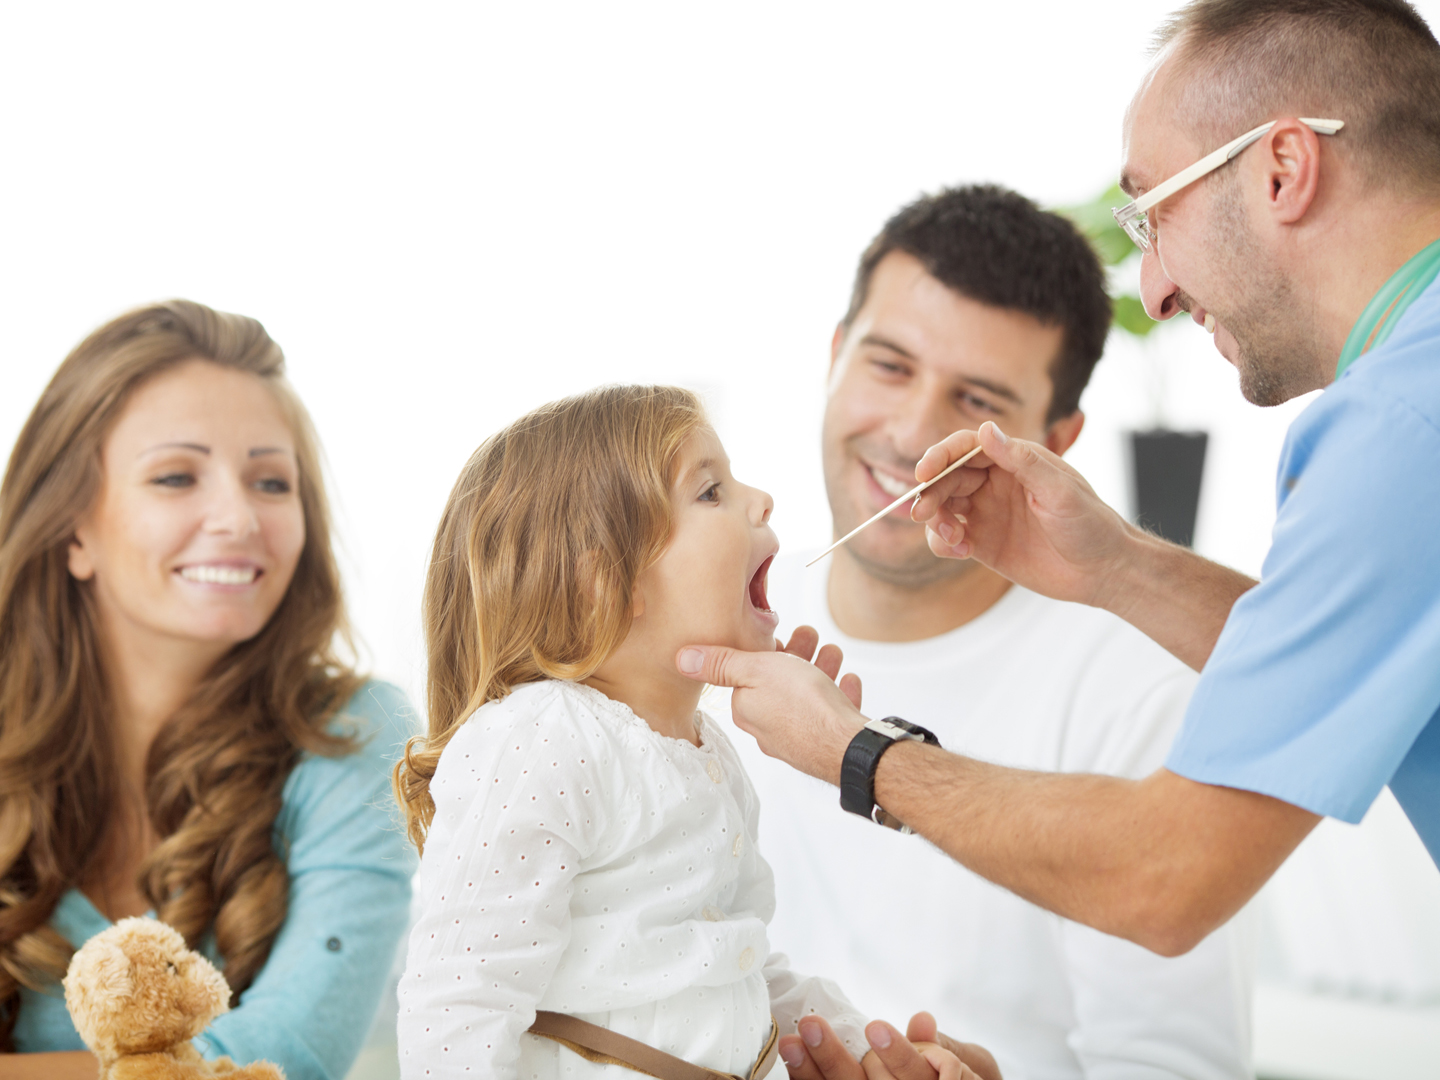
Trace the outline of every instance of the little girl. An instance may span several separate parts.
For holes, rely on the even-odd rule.
[[[697,707],[700,686],[676,673],[672,658],[685,642],[705,641],[749,649],[773,649],[777,618],[766,602],[766,572],[777,549],[769,495],[733,480],[722,448],[693,394],[675,387],[606,387],[540,408],[485,442],[462,471],[440,523],[426,585],[429,735],[412,741],[396,774],[397,790],[422,859],[418,884],[422,913],[413,931],[400,992],[399,1037],[403,1077],[634,1077],[623,1065],[603,1064],[578,1035],[566,1043],[530,1032],[539,1012],[578,1018],[698,1066],[746,1077],[802,1015],[822,1014],[856,1057],[867,1051],[861,1017],[832,983],[798,975],[767,946],[766,925],[774,909],[773,874],[756,849],[758,800],[725,733]],[[946,1052],[927,1048],[927,1060],[952,1075]],[[634,1064],[624,1051],[608,1058]]]

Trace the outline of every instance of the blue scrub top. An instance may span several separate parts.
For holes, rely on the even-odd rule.
[[[331,725],[332,732],[355,735],[361,749],[338,758],[306,754],[288,776],[275,826],[276,847],[285,854],[290,878],[286,918],[265,963],[234,1009],[218,1018],[194,1043],[207,1060],[225,1055],[242,1064],[261,1058],[281,1065],[288,1080],[339,1080],[348,1072],[363,1043],[384,992],[400,938],[407,925],[414,852],[403,833],[391,789],[390,771],[414,729],[415,715],[400,690],[386,683],[370,682],[361,687]],[[24,988],[13,1040],[18,1052],[84,1050],[57,984],[39,992]],[[113,924],[77,889],[64,894],[49,923],[76,947]],[[213,935],[207,935],[199,950],[218,962]]]
[[[1440,864],[1440,285],[1438,280],[1410,305],[1385,343],[1358,359],[1293,423],[1287,435],[1277,478],[1278,515],[1261,582],[1236,603],[1198,685],[1166,767],[1193,780],[1265,793],[1319,814],[1357,823],[1387,782],[1436,861]]]

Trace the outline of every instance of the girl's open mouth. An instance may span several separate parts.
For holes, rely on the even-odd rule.
[[[768,603],[766,591],[768,570],[774,558],[773,554],[765,559],[754,574],[749,584],[749,598],[752,605],[758,610],[767,614],[774,614]]]

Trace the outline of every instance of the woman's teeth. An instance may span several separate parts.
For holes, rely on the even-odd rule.
[[[888,494],[897,498],[907,493],[912,485],[907,484],[889,475],[871,468],[870,473],[879,487]]]
[[[229,585],[246,585],[252,583],[259,573],[256,567],[244,567],[201,565],[183,567],[179,574],[186,580],[199,583]]]

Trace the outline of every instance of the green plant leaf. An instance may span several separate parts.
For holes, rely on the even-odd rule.
[[[1113,267],[1140,255],[1140,251],[1114,219],[1111,209],[1129,202],[1129,197],[1116,184],[1085,204],[1062,208],[1057,211],[1071,220],[1089,240],[1103,264]],[[1159,325],[1146,314],[1139,297],[1132,295],[1113,296],[1113,324],[1132,335],[1143,338]]]
[[[1140,299],[1132,294],[1113,297],[1113,321],[1114,325],[1138,337],[1145,337],[1161,324],[1150,318],[1146,312]]]
[[[1075,206],[1060,208],[1058,212],[1070,218],[1091,242],[1103,263],[1109,266],[1117,265],[1139,254],[1139,250],[1114,219],[1111,209],[1129,202],[1129,197],[1123,193],[1117,183],[1089,202]]]

